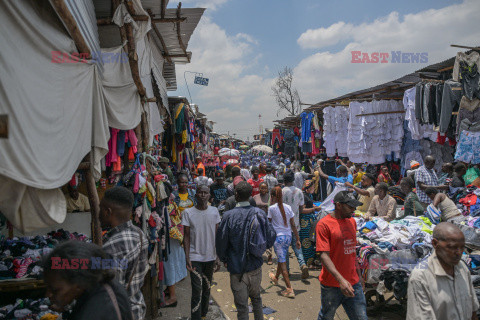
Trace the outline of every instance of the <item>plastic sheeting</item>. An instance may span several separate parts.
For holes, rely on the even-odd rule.
[[[77,52],[74,43],[67,33],[51,7],[44,2],[8,0],[0,2],[0,42],[2,46],[0,54],[0,113],[9,114],[9,139],[0,139],[0,185],[3,191],[0,200],[0,211],[18,228],[24,232],[47,224],[63,222],[66,212],[65,199],[57,188],[68,182],[85,155],[91,151],[91,161],[99,178],[100,160],[107,154],[109,134],[104,99],[96,65],[88,63],[52,63],[52,51],[58,51],[69,54]]]

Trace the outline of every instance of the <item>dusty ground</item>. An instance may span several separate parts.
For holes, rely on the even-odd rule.
[[[275,267],[264,264],[262,268],[263,272],[261,285],[264,290],[262,297],[264,306],[276,310],[276,312],[265,316],[265,320],[313,320],[317,319],[320,306],[320,285],[318,279],[320,271],[311,271],[309,280],[302,281],[298,263],[293,255],[290,262],[292,270],[291,282],[296,294],[295,300],[282,297],[279,293],[285,288],[282,281],[279,282],[279,286],[272,286],[268,277],[268,272]],[[214,274],[213,285],[211,292],[212,296],[212,301],[207,319],[211,320],[236,319],[235,307],[233,301],[233,296],[230,289],[228,272],[223,267],[220,271]],[[174,308],[161,309],[162,315],[159,319],[167,319],[171,320],[182,319],[188,319],[190,315],[190,279],[188,278],[177,285],[178,306]],[[390,308],[384,308],[374,317],[370,315],[369,319],[384,320],[393,320],[404,319],[404,317],[398,315],[394,307]],[[346,320],[348,319],[342,307],[340,307],[334,320]],[[253,313],[249,318],[253,320]]]

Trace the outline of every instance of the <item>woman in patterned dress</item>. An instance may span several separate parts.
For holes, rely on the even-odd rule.
[[[188,189],[188,176],[182,173],[177,177],[178,191],[174,191],[174,201],[169,207],[170,229],[170,250],[166,260],[164,263],[164,273],[165,277],[164,281],[167,288],[169,298],[165,301],[165,305],[162,307],[176,307],[177,303],[177,299],[175,289],[175,284],[187,277],[186,260],[184,251],[182,247],[183,239],[183,227],[181,224],[182,212],[186,209],[195,206],[195,193]]]
[[[312,267],[314,265],[315,253],[315,246],[310,239],[310,231],[312,223],[315,221],[315,212],[321,208],[313,205],[313,195],[315,187],[314,182],[310,180],[305,181],[303,189],[304,193],[304,201],[305,205],[303,210],[300,215],[300,230],[299,234],[302,247],[302,251],[304,256],[305,261],[308,267]]]

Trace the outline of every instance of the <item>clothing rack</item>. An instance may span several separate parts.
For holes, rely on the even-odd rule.
[[[359,114],[356,115],[357,117],[362,116],[379,115],[384,114],[404,113],[406,112],[403,110],[398,110],[396,111],[391,111],[377,112],[373,113]]]

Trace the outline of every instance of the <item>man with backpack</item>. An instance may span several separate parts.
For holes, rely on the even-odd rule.
[[[216,233],[216,250],[219,260],[224,263],[230,274],[230,284],[237,309],[237,320],[249,320],[248,300],[250,296],[255,320],[264,320],[262,301],[260,296],[262,272],[261,267],[263,263],[262,255],[267,249],[272,247],[276,238],[276,234],[264,211],[250,205],[249,201],[252,191],[252,187],[249,183],[242,181],[235,186],[235,197],[238,203],[235,208],[225,213]]]

